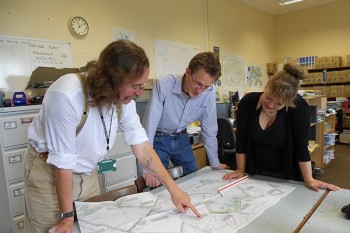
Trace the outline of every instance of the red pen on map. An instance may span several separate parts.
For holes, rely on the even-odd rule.
[[[246,175],[242,177],[238,179],[237,179],[230,183],[224,186],[219,188],[218,191],[219,192],[221,192],[225,190],[225,192],[228,188],[233,186],[244,180],[248,179],[248,175]]]

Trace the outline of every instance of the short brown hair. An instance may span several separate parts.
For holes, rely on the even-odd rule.
[[[307,75],[307,71],[302,67],[292,62],[284,64],[283,70],[277,73],[271,77],[267,84],[265,88],[265,93],[266,91],[270,95],[281,99],[286,106],[295,107],[294,100],[300,87],[300,80],[304,79]]]
[[[211,52],[201,52],[203,53],[199,53],[192,58],[188,66],[192,73],[194,73],[200,69],[201,68],[203,68],[210,76],[214,77],[215,81],[216,81],[220,78],[221,74],[221,67],[218,56],[215,53]]]
[[[100,107],[106,104],[109,105],[116,103],[119,98],[119,89],[125,82],[134,81],[141,77],[147,68],[149,68],[149,61],[143,48],[130,41],[122,40],[111,42],[100,54],[98,61],[92,61],[87,64],[88,70],[88,76],[86,80],[86,84],[89,90],[89,94],[93,100],[89,105]]]

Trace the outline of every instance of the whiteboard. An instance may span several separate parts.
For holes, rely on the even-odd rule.
[[[155,40],[155,49],[156,71],[156,78],[164,74],[183,74],[193,56],[197,54],[199,50],[197,46],[186,44],[172,42],[160,40]]]
[[[67,42],[62,42],[45,40],[26,38],[2,36],[0,34],[0,89],[10,90],[11,91],[23,91],[26,87],[33,70],[39,66],[62,68],[72,68],[72,59],[71,44]]]

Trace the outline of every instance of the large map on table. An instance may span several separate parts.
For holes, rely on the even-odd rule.
[[[202,218],[198,218],[190,211],[184,214],[178,213],[171,201],[169,193],[165,190],[155,194],[148,192],[126,196],[113,202],[102,202],[96,203],[80,202],[76,202],[77,214],[81,232],[83,233],[102,232],[110,233],[115,232],[156,233],[190,233],[194,232],[199,233],[219,233],[236,232],[251,222],[265,211],[294,190],[294,187],[283,185],[277,183],[247,179],[236,184],[223,193],[219,193],[218,189],[230,182],[222,180],[223,173],[211,171],[180,184],[180,188],[190,195],[193,203],[203,216]]]

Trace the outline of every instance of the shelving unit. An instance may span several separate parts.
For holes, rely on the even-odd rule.
[[[346,66],[342,67],[320,68],[308,69],[309,75],[303,82],[301,86],[301,89],[315,90],[325,94],[328,98],[341,97],[350,97],[350,66]]]
[[[323,168],[329,165],[332,160],[328,163],[324,163],[325,149],[330,150],[335,150],[334,145],[331,146],[325,145],[325,134],[335,133],[335,114],[330,114],[320,117],[309,117],[313,120],[310,124],[310,139],[309,148],[312,161],[316,162],[316,167]],[[311,97],[304,97],[304,98],[310,106],[315,106],[319,109],[323,109],[326,97],[318,96],[313,96]],[[313,114],[317,114],[316,112]]]

